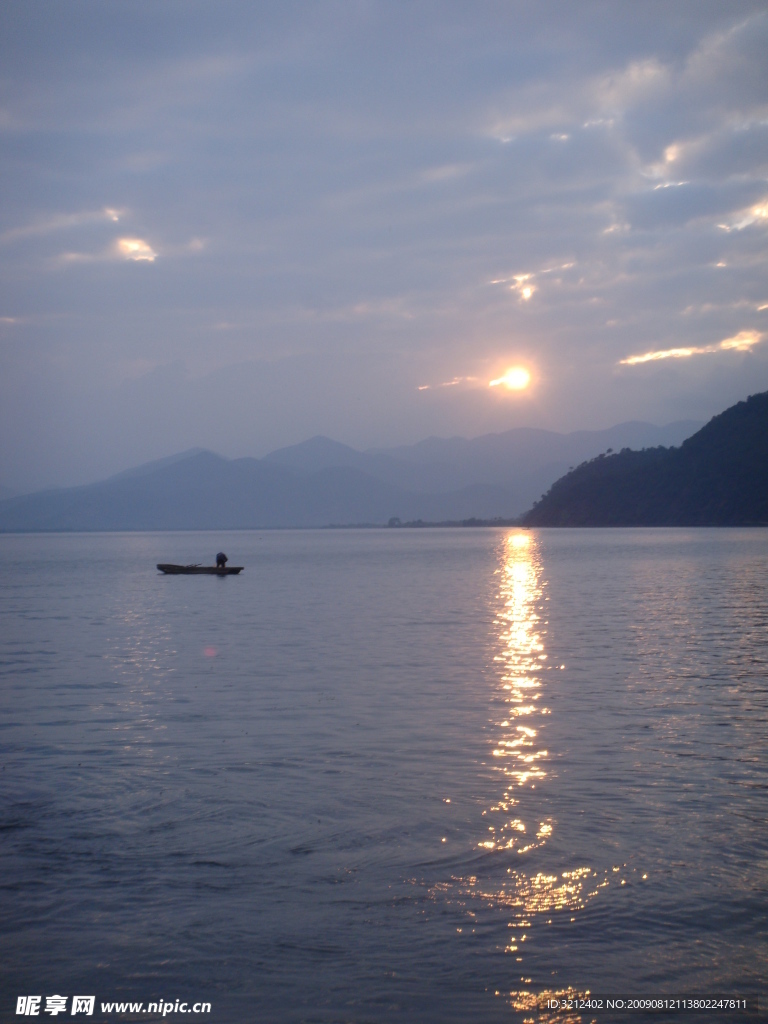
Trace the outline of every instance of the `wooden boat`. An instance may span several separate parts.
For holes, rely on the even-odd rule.
[[[223,576],[239,574],[243,568],[242,566],[227,567],[205,566],[199,564],[189,565],[180,565],[164,563],[158,563],[157,567],[162,573],[169,574],[202,574]]]

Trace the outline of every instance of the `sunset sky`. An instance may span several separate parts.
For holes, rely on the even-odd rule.
[[[198,445],[229,456],[256,455],[322,433],[360,448],[535,425],[560,430],[607,427],[626,420],[705,419],[751,393],[768,389],[768,4],[736,1],[602,2],[209,2],[6,0],[0,9],[0,270],[0,484],[17,490],[84,482]]]

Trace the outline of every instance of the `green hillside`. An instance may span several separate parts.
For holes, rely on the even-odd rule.
[[[678,448],[655,448],[601,455],[583,464],[559,479],[522,519],[527,526],[713,526],[768,525],[768,392],[754,395],[719,414]]]

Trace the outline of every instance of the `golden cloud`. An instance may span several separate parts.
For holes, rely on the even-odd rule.
[[[157,258],[157,254],[146,241],[138,238],[119,238],[116,243],[117,252],[126,259],[137,261],[142,260],[152,262]]]
[[[643,354],[631,356],[619,361],[619,365],[636,365],[648,362],[673,358],[686,358],[699,355],[731,350],[742,351],[748,351],[763,340],[766,335],[753,330],[741,332],[716,344],[701,346],[682,347],[648,352]]]

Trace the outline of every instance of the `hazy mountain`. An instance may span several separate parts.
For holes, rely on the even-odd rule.
[[[121,472],[110,478],[112,480],[116,480],[136,477],[151,474],[158,470],[163,470],[175,464],[189,459],[197,455],[206,454],[213,454],[199,447],[195,447],[171,456],[151,461],[130,469]]]
[[[422,492],[441,492],[480,485],[502,487],[509,496],[511,511],[499,514],[520,514],[569,468],[610,448],[665,446],[678,445],[702,425],[697,421],[681,421],[663,427],[641,422],[627,422],[602,431],[582,431],[566,434],[532,428],[517,428],[501,433],[484,435],[474,439],[456,437],[448,439],[429,438],[414,445],[361,452],[322,436],[270,453],[263,461],[307,472],[342,466],[358,469],[373,477],[406,489]]]
[[[512,518],[521,513],[569,465],[629,439],[657,443],[662,438],[686,436],[694,424],[674,424],[664,429],[634,422],[610,430],[563,435],[537,430],[515,430],[474,439],[431,439],[413,446],[389,450],[361,452],[322,436],[274,452],[260,460],[251,458],[229,460],[199,448],[140,466],[99,483],[17,497],[0,503],[0,530],[111,530],[218,529],[323,526],[334,524],[385,523],[390,519],[439,521],[470,519]]]
[[[332,467],[342,467],[364,469],[367,460],[365,454],[344,444],[321,435],[318,435],[306,441],[276,450],[264,457],[263,462],[282,465],[301,472],[313,472]]]
[[[403,519],[454,519],[495,516],[508,505],[509,497],[501,488],[473,487],[439,495],[412,493],[347,467],[329,467],[316,473],[304,473],[256,459],[227,460],[208,452],[200,452],[155,468],[148,467],[92,485],[23,496],[0,504],[0,530],[125,530],[224,529],[315,526],[356,523],[385,523],[393,514]]]
[[[719,414],[678,448],[657,447],[642,451],[625,450],[615,455],[604,455],[585,463],[555,482],[547,494],[523,518],[527,526],[739,525],[768,525],[768,392],[752,396]]]
[[[413,463],[461,464],[467,471],[483,474],[488,472],[497,473],[500,465],[506,470],[520,458],[552,460],[576,456],[583,451],[599,453],[609,447],[646,447],[658,445],[677,445],[701,427],[702,423],[694,421],[680,421],[661,427],[641,421],[628,421],[603,430],[574,432],[565,434],[534,428],[515,428],[505,432],[483,435],[473,439],[457,437],[446,439],[431,437],[413,445],[387,449],[373,449],[368,454],[384,454],[396,459]]]

